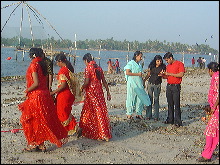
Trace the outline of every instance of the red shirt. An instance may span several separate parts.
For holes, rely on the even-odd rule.
[[[115,64],[116,67],[119,67],[119,61],[116,61]]]
[[[195,64],[195,60],[196,59],[192,58],[192,64]]]
[[[168,64],[166,68],[166,72],[171,73],[172,73],[176,74],[181,72],[185,72],[184,64],[181,62],[176,60],[176,62],[175,60],[172,64]],[[180,77],[168,76],[167,79],[168,84],[180,84],[182,80],[182,77]]]

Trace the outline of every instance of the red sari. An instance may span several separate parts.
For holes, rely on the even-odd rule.
[[[98,69],[101,73],[102,78],[104,76],[103,71],[101,67],[95,68],[94,68],[93,64],[95,64],[95,61],[91,61],[87,66],[85,69],[85,73],[84,78],[89,78],[90,82],[88,86],[85,89],[85,93],[84,106],[83,104],[79,125],[81,129],[82,127],[82,136],[84,136],[91,139],[95,139],[112,138],[109,117],[104,95],[102,87],[102,83],[101,80],[97,79],[95,71],[95,69]]]
[[[68,132],[69,135],[71,135],[75,133],[76,131],[76,121],[74,117],[71,113],[73,103],[75,99],[74,93],[72,89],[74,88],[71,80],[72,80],[73,74],[66,66],[62,67],[61,67],[58,73],[58,88],[61,84],[61,82],[65,82],[68,84],[63,90],[58,93],[56,98],[57,114],[59,119]]]
[[[27,94],[27,99],[22,103],[18,105],[19,110],[22,112],[21,116],[20,121],[22,125],[26,139],[27,139],[28,145],[39,145],[45,141],[49,140],[50,142],[55,144],[60,147],[66,142],[67,132],[60,122],[57,116],[56,112],[56,108],[47,86],[47,77],[43,75],[41,67],[38,62],[41,61],[41,57],[37,57],[33,59],[28,68],[26,73],[27,89],[34,83],[32,75],[33,72],[37,72],[39,81],[39,84],[37,88]]]

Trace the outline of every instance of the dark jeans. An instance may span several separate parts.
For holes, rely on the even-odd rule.
[[[181,117],[180,102],[180,97],[181,85],[179,84],[167,84],[166,89],[166,94],[168,105],[168,115],[167,120],[170,124],[171,123],[182,125]],[[174,107],[175,109],[175,116],[174,113]]]
[[[148,83],[147,90],[147,92],[150,98],[152,104],[149,106],[147,106],[146,115],[147,116],[145,117],[152,118],[152,105],[154,102],[154,118],[159,118],[159,97],[161,90],[161,84],[155,85],[154,84]]]
[[[116,72],[118,75],[119,71],[119,67],[116,67]]]

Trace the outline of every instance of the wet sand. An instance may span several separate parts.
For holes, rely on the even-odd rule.
[[[172,125],[168,125],[161,123],[167,118],[167,105],[165,93],[166,82],[165,78],[162,83],[162,88],[160,96],[160,121],[148,120],[140,120],[135,118],[131,120],[126,119],[126,110],[125,106],[126,94],[126,84],[123,72],[122,74],[105,74],[107,82],[111,84],[110,89],[112,100],[107,102],[112,129],[113,138],[108,142],[102,142],[95,140],[88,139],[84,137],[77,139],[75,135],[69,137],[69,142],[59,149],[54,145],[48,142],[45,143],[48,151],[45,153],[38,152],[26,153],[22,153],[22,149],[27,145],[22,130],[16,133],[8,132],[1,132],[1,163],[4,164],[197,164],[196,160],[199,156],[205,144],[205,136],[203,132],[205,128],[205,124],[200,120],[204,113],[203,108],[207,104],[207,95],[209,87],[210,79],[206,69],[202,70],[197,69],[193,70],[187,67],[187,71],[183,79],[181,87],[181,104],[183,127],[176,128]],[[7,80],[2,78],[1,85],[1,131],[7,131],[13,129],[22,129],[19,119],[21,114],[17,107],[18,104],[24,100],[24,96],[23,92],[26,86],[24,78],[22,77],[12,77]],[[79,122],[82,105],[73,106],[72,113]],[[212,164],[219,164],[219,150],[217,147],[212,158]],[[53,84],[53,89],[57,86],[56,79]],[[77,75],[82,80],[82,72]],[[145,109],[142,114],[145,118]]]

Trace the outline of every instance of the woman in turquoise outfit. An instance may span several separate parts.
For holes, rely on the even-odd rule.
[[[143,53],[139,51],[136,51],[134,54],[133,59],[127,63],[128,64],[124,67],[126,82],[127,80],[127,97],[126,101],[127,117],[128,119],[132,119],[133,118],[132,115],[134,112],[135,109],[137,115],[136,118],[141,119],[143,119],[142,113],[144,104],[147,106],[151,105],[150,99],[148,94],[145,92],[143,84],[142,73],[143,69],[141,65],[139,63],[142,59]]]

